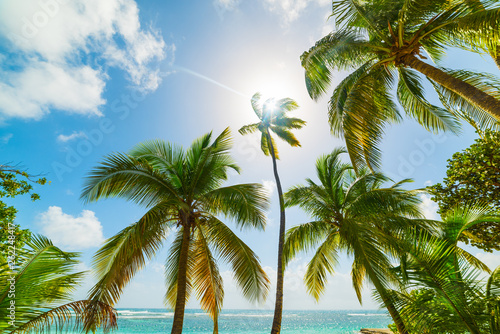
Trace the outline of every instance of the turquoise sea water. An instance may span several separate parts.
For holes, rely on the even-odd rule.
[[[381,311],[283,311],[282,334],[350,334],[359,333],[360,328],[385,328],[392,322],[385,312]],[[119,328],[117,332],[121,334],[144,333],[152,334],[161,333],[170,333],[174,312],[163,309],[118,309],[119,318],[118,322]],[[219,320],[219,334],[236,334],[240,333],[251,334],[268,334],[272,323],[273,312],[269,310],[264,311],[256,310],[223,310]],[[186,310],[184,322],[183,333],[192,334],[212,334],[212,321],[202,310]]]

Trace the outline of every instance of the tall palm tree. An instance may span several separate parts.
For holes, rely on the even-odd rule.
[[[380,187],[391,180],[379,173],[372,174],[362,169],[356,176],[351,165],[341,162],[341,154],[345,153],[345,149],[336,149],[331,154],[320,157],[315,164],[320,183],[307,179],[307,184],[293,187],[285,194],[286,206],[299,206],[312,217],[313,221],[292,227],[287,232],[284,253],[286,263],[292,259],[299,251],[316,250],[308,265],[304,279],[307,290],[317,301],[327,285],[327,276],[334,273],[334,269],[338,262],[338,255],[343,250],[354,258],[351,273],[353,286],[361,304],[361,291],[366,278],[372,283],[380,295],[384,304],[397,326],[399,333],[408,333],[399,313],[387,291],[391,283],[397,280],[391,272],[391,255],[395,256],[399,255],[394,239],[415,226],[426,227],[426,221],[421,219],[418,205],[420,201],[416,191],[409,191],[401,189],[406,180],[385,188]]]
[[[222,183],[228,179],[228,169],[240,170],[228,153],[232,143],[228,127],[212,142],[212,133],[207,134],[196,140],[187,150],[160,140],[146,142],[138,145],[127,154],[118,153],[110,155],[90,173],[81,197],[88,203],[104,198],[120,197],[146,208],[146,213],[137,221],[109,239],[94,257],[94,267],[98,275],[98,282],[90,292],[89,299],[113,305],[117,302],[124,288],[134,275],[162,246],[167,236],[167,231],[174,231],[174,238],[165,267],[167,290],[165,301],[175,309],[171,334],[178,334],[182,332],[185,306],[192,290],[196,291],[202,307],[214,319],[214,333],[218,332],[218,316],[223,300],[223,283],[216,261],[216,256],[231,264],[236,282],[241,286],[244,296],[253,301],[265,298],[269,285],[269,281],[254,252],[226,225],[217,217],[221,215],[233,219],[240,228],[252,228],[265,229],[265,210],[268,206],[268,200],[261,184],[239,184],[222,187]],[[91,316],[94,310],[88,309]]]
[[[261,105],[259,103],[261,97],[260,93],[255,93],[251,100],[252,107],[260,122],[244,126],[238,131],[243,135],[256,132],[261,132],[261,149],[266,156],[271,155],[274,175],[277,187],[280,207],[280,225],[278,251],[277,280],[275,310],[271,332],[272,334],[276,334],[280,333],[281,328],[283,301],[283,281],[284,270],[283,261],[283,248],[285,233],[285,209],[282,188],[277,168],[278,151],[274,140],[270,133],[272,132],[293,147],[300,146],[300,143],[291,131],[293,129],[300,129],[307,123],[299,118],[291,118],[285,114],[298,108],[297,102],[289,98],[284,98],[277,101],[269,99]]]
[[[482,129],[498,125],[500,118],[500,105],[499,80],[489,74],[447,69],[424,62],[424,52],[435,62],[439,62],[447,47],[460,47],[479,52],[492,52],[500,38],[500,4],[495,1],[401,0],[334,0],[333,5],[333,15],[338,29],[321,39],[308,51],[301,56],[308,92],[313,99],[318,99],[327,91],[332,79],[334,70],[354,70],[335,89],[329,103],[329,121],[332,133],[345,138],[348,152],[355,168],[366,166],[373,170],[380,166],[380,150],[378,146],[387,123],[398,122],[402,118],[396,106],[396,101],[401,105],[407,115],[415,119],[427,129],[432,131],[447,130],[455,132],[459,130],[458,117],[464,118]],[[422,82],[422,78],[427,78],[435,89],[444,107],[432,105],[425,98]],[[395,88],[397,99],[391,94]]]
[[[72,328],[76,331],[86,327],[94,330],[101,326],[105,333],[116,327],[116,311],[110,306],[103,303],[96,303],[96,319],[87,319],[85,311],[90,304],[90,300],[70,301],[71,294],[83,278],[84,272],[75,272],[76,267],[79,262],[77,253],[64,252],[52,244],[50,240],[42,236],[34,236],[27,242],[27,246],[24,250],[17,249],[17,265],[13,266],[0,254],[0,333],[48,333],[54,330],[61,332],[65,329]]]
[[[441,301],[441,305],[445,305],[447,312],[453,314],[459,327],[465,332],[476,334],[484,333],[481,324],[481,315],[474,309],[475,305],[493,301],[488,299],[494,289],[489,287],[485,289],[478,279],[479,275],[483,272],[490,273],[490,269],[473,255],[458,246],[460,235],[468,233],[467,229],[485,221],[500,221],[500,217],[486,205],[476,204],[463,208],[455,208],[447,213],[444,218],[438,235],[430,235],[424,232],[418,232],[410,233],[406,239],[406,249],[404,263],[400,268],[405,287],[412,290],[416,288],[432,289],[435,293],[435,300]],[[402,294],[399,299],[399,307],[406,318],[416,326],[416,330],[420,332],[424,328],[432,329],[440,319],[429,315],[435,310],[424,310],[414,307],[412,298],[408,298],[408,294]],[[490,282],[495,281],[496,274],[492,274]]]

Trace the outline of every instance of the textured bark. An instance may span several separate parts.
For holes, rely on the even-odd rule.
[[[187,264],[188,254],[190,239],[190,228],[187,223],[183,228],[183,239],[180,253],[179,262],[179,270],[177,280],[177,294],[174,315],[173,324],[171,334],[182,334],[184,313],[185,309],[186,299],[186,289],[187,281],[186,277],[187,271]]]
[[[430,79],[461,96],[475,106],[489,113],[498,120],[500,121],[500,100],[499,100],[469,84],[450,75],[439,69],[420,60],[412,54],[401,58],[401,63],[414,69],[423,74]]]
[[[283,251],[285,231],[285,212],[283,194],[277,168],[277,164],[273,146],[269,132],[266,133],[273,163],[273,169],[278,191],[280,210],[280,226],[279,233],[278,256],[277,275],[276,298],[273,322],[271,330],[271,334],[279,334],[281,329],[283,302],[283,283],[284,279],[283,258]]]

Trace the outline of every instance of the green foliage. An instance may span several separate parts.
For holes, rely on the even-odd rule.
[[[470,333],[462,324],[460,317],[450,309],[449,305],[432,289],[420,288],[411,291],[404,296],[408,304],[406,308],[401,313],[405,323],[410,333],[419,334],[466,334]],[[485,303],[476,301],[473,307],[475,314],[484,314],[485,310]],[[435,320],[432,326],[428,328],[428,322],[422,322],[422,319],[431,319]],[[397,333],[395,323],[388,326],[395,333]],[[414,317],[418,314],[418,318]]]
[[[316,250],[308,266],[304,280],[309,293],[318,299],[325,290],[328,276],[334,273],[340,252],[345,252],[353,258],[351,275],[353,286],[361,303],[361,291],[366,280],[371,281],[381,296],[395,322],[400,319],[392,302],[385,292],[397,279],[392,273],[391,259],[400,254],[397,237],[405,235],[406,231],[417,227],[421,229],[428,227],[428,222],[420,219],[418,192],[403,190],[402,186],[407,180],[383,188],[391,180],[379,172],[374,174],[362,169],[356,176],[351,165],[342,162],[341,155],[346,152],[342,149],[336,149],[331,154],[320,157],[316,164],[318,183],[310,179],[306,179],[306,184],[293,187],[284,195],[287,206],[299,206],[312,217],[313,221],[292,227],[288,231],[284,249],[285,261],[289,261],[301,251]]]
[[[380,169],[381,153],[379,146],[387,126],[402,119],[397,103],[407,116],[414,119],[431,132],[443,131],[460,132],[460,118],[480,128],[497,127],[500,119],[499,81],[489,74],[466,71],[455,71],[431,65],[422,61],[428,56],[435,62],[440,61],[448,47],[457,47],[479,53],[487,52],[496,57],[497,43],[500,39],[500,8],[498,1],[392,0],[334,0],[332,4],[332,17],[337,29],[321,39],[300,57],[305,72],[305,81],[310,97],[316,100],[326,93],[333,80],[335,71],[352,71],[334,90],[329,105],[329,121],[332,133],[345,139],[348,153],[356,170],[365,167],[374,170]],[[440,97],[442,107],[428,103],[421,80],[428,78]]]
[[[38,194],[32,192],[33,188],[33,184],[37,184],[44,185],[48,181],[44,178],[32,179],[33,177],[26,172],[18,169],[14,166],[4,165],[0,165],[0,198],[12,198],[21,195],[29,194],[33,201],[40,199]],[[14,223],[17,211],[13,206],[9,206],[4,202],[0,200],[0,250],[1,254],[7,254],[7,250],[8,246],[12,246],[19,251],[30,238],[31,234],[29,230],[25,229],[21,229],[19,225]]]
[[[81,282],[84,272],[74,272],[79,261],[77,261],[78,254],[65,252],[56,247],[47,238],[40,236],[34,236],[27,244],[27,248],[19,260],[18,266],[13,271],[1,256],[0,265],[0,333],[60,333],[69,328],[80,330],[89,322],[84,309],[90,305],[89,301],[82,301],[70,302],[69,299],[76,286]],[[98,306],[100,313],[99,321],[88,325],[93,328],[102,327],[105,333],[116,326],[116,312],[113,308],[101,303]]]
[[[443,215],[455,206],[462,206],[467,203],[480,202],[487,204],[493,209],[500,210],[500,132],[491,131],[487,130],[468,148],[461,152],[456,152],[448,162],[447,169],[447,176],[442,182],[428,188],[433,196],[433,200],[439,204],[439,213]],[[472,227],[463,234],[460,240],[487,251],[500,250],[500,224],[496,222],[483,222]]]
[[[489,323],[498,319],[496,307],[498,293],[495,272],[491,277],[487,287],[480,278],[481,274],[485,272],[491,272],[489,268],[474,256],[458,246],[459,237],[469,228],[484,221],[500,221],[500,217],[488,207],[476,204],[450,210],[444,217],[443,222],[433,234],[426,231],[413,231],[405,236],[401,244],[404,250],[400,266],[393,270],[399,275],[401,289],[397,291],[391,290],[391,298],[399,310],[406,324],[411,328],[411,333],[496,333]]]
[[[266,191],[260,184],[239,184],[223,187],[223,183],[228,180],[228,170],[240,170],[229,154],[232,142],[228,127],[214,140],[210,132],[197,139],[186,149],[161,140],[151,141],[139,144],[127,153],[117,153],[107,156],[103,162],[91,171],[81,196],[85,201],[90,202],[106,198],[122,198],[146,208],[146,212],[141,218],[112,237],[95,253],[93,265],[97,274],[97,283],[90,291],[89,298],[94,304],[102,303],[113,305],[118,301],[123,290],[137,272],[162,248],[168,233],[175,235],[166,264],[165,272],[167,289],[165,300],[172,307],[180,309],[183,317],[184,306],[178,304],[189,299],[191,292],[195,292],[203,309],[214,319],[214,332],[217,332],[217,321],[223,298],[223,286],[216,259],[220,259],[232,266],[234,277],[246,297],[252,301],[259,301],[266,297],[269,286],[269,281],[256,256],[218,217],[230,218],[241,228],[252,228],[265,229],[265,211],[269,205]],[[175,313],[174,326],[180,325],[175,331],[181,333],[183,320]],[[94,319],[100,313],[93,309],[89,309],[88,319]],[[181,267],[187,268],[186,272],[181,272]]]

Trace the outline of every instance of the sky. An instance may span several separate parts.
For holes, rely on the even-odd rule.
[[[278,142],[281,159],[278,166],[284,190],[314,175],[314,162],[319,155],[328,153],[343,143],[330,135],[327,120],[327,97],[314,103],[308,96],[299,57],[320,38],[335,28],[328,18],[331,13],[330,2],[325,0],[215,0],[211,1],[119,0],[0,0],[0,164],[20,164],[32,174],[45,176],[51,184],[35,187],[42,199],[36,202],[20,197],[7,201],[18,208],[17,224],[50,238],[62,250],[82,252],[80,270],[90,270],[93,255],[103,242],[142,216],[144,209],[120,199],[106,200],[86,205],[79,197],[86,174],[109,153],[127,151],[140,141],[160,139],[187,146],[196,138],[211,131],[216,135],[229,126],[234,136],[233,156],[242,168],[241,175],[231,174],[228,183],[262,182],[272,193],[272,201],[266,232],[248,231],[236,233],[256,252],[271,280],[275,280],[276,270],[279,211],[270,159],[262,154],[258,136],[240,136],[237,131],[243,125],[257,121],[250,105],[250,98],[257,91],[268,97],[292,97],[301,106],[293,115],[307,121],[307,127],[295,132],[303,147],[294,149]],[[474,130],[464,125],[461,136],[445,133],[432,135],[410,119],[387,129],[383,144],[383,170],[396,181],[406,178],[415,179],[410,187],[419,188],[442,181],[446,171],[446,161],[453,153],[469,146],[476,137]],[[365,287],[362,307],[357,301],[350,279],[350,258],[343,257],[335,275],[331,277],[325,295],[317,302],[305,292],[303,278],[310,254],[303,254],[291,263],[285,274],[285,309],[373,309],[379,306],[371,300],[371,287]],[[117,307],[163,308],[164,283],[162,267],[172,238],[168,238],[164,247],[129,284]],[[272,309],[274,288],[265,304],[255,305],[244,300],[233,281],[228,266],[220,264],[225,283],[224,308],[249,308]],[[468,68],[494,73],[498,70],[488,57],[450,51],[442,64],[451,68]],[[468,249],[493,268],[500,264],[500,253],[485,254],[475,249]],[[295,208],[287,211],[287,226],[306,222],[308,217]],[[421,208],[429,218],[436,218],[437,205],[424,195]],[[82,300],[94,281],[90,273],[74,297]],[[336,73],[333,85],[339,82],[347,73]],[[198,308],[197,300],[193,297],[187,307]]]

